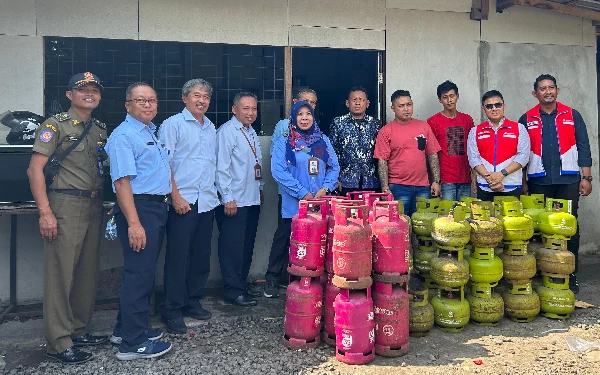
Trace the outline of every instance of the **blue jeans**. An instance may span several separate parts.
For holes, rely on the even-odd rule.
[[[389,184],[389,188],[395,200],[402,201],[404,205],[404,213],[410,217],[416,210],[416,197],[423,197],[430,198],[430,186],[415,186],[396,184]]]
[[[471,197],[471,184],[447,183],[449,184],[442,184],[442,200],[448,200],[459,201],[461,197]]]

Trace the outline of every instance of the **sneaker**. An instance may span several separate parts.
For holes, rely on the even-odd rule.
[[[147,330],[146,333],[149,340],[154,341],[155,341],[163,337],[163,332],[160,330]],[[110,339],[111,344],[120,345],[122,341],[122,337],[119,335],[115,335],[114,332]]]
[[[60,353],[53,354],[47,353],[46,356],[53,359],[57,360],[65,364],[77,364],[85,362],[89,360],[93,357],[92,353],[87,352],[80,349],[76,347],[72,346],[73,347],[68,348],[64,351]]]
[[[140,345],[129,347],[122,343],[121,344],[115,358],[122,361],[127,360],[154,358],[160,357],[168,352],[172,349],[172,344],[158,341],[148,340]]]
[[[162,316],[161,321],[166,325],[167,329],[168,332],[174,334],[183,334],[187,333],[187,327],[182,317],[181,316],[170,319],[168,319],[164,316]]]
[[[211,318],[213,314],[209,311],[205,309],[200,305],[194,307],[190,306],[183,310],[183,315],[198,320],[207,320]]]
[[[278,298],[279,296],[279,288],[276,282],[272,281],[267,281],[267,282],[264,288],[264,292],[263,293],[265,297],[270,298]]]

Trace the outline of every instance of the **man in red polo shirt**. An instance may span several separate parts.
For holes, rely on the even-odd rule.
[[[464,196],[471,196],[471,186],[472,176],[467,153],[467,137],[474,124],[472,116],[457,111],[456,105],[459,98],[458,88],[456,84],[450,81],[445,81],[437,87],[437,94],[439,102],[443,105],[443,110],[433,115],[427,120],[441,148],[438,154],[442,184],[442,199],[457,201]]]
[[[486,201],[493,201],[494,196],[520,196],[522,184],[522,168],[529,162],[530,144],[529,137],[524,125],[504,118],[505,105],[502,94],[496,90],[492,90],[485,93],[482,98],[482,110],[487,117],[487,121],[475,127],[470,131],[468,141],[468,154],[470,166],[477,172],[477,198]]]
[[[416,209],[416,198],[420,196],[427,197],[431,195],[435,197],[440,196],[441,192],[440,169],[438,157],[439,145],[430,127],[426,122],[412,118],[413,112],[413,103],[409,92],[404,90],[397,90],[391,95],[392,107],[396,118],[381,129],[377,137],[374,154],[374,158],[378,159],[379,174],[382,192],[392,192],[394,199],[403,201],[406,214],[410,216]],[[433,182],[430,186],[427,169],[427,162],[433,175]]]

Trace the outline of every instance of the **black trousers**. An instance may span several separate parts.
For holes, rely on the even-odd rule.
[[[278,206],[278,226],[274,235],[270,253],[268,267],[265,278],[267,282],[278,282],[289,261],[289,253],[292,218],[282,218],[282,200],[281,195],[279,195]]]
[[[224,296],[229,299],[234,299],[245,293],[246,289],[246,282],[252,261],[255,240],[260,212],[260,205],[253,205],[255,206],[237,207],[237,213],[233,216],[229,217],[224,214],[224,206],[220,206],[215,209],[215,215],[219,229],[218,252],[220,265],[224,286]]]
[[[578,217],[579,189],[579,183],[569,184],[545,185],[541,185],[529,183],[529,192],[532,194],[543,194],[547,198],[551,198],[571,200],[572,202],[572,214],[576,217]],[[579,257],[578,253],[580,240],[579,226],[578,224],[576,234],[568,241],[567,248],[576,256],[576,266],[575,273],[578,269],[578,263]]]
[[[167,241],[164,271],[165,307],[163,314],[167,319],[181,317],[183,309],[189,306],[195,308],[199,307],[205,285],[209,275],[210,268],[211,245],[214,216],[214,210],[198,214],[198,205],[194,204],[189,212],[182,215],[176,213],[174,209],[170,208],[166,229]]]
[[[484,201],[491,201],[493,202],[495,196],[513,196],[518,197],[522,194],[522,190],[521,188],[517,188],[511,191],[507,192],[490,192],[482,190],[478,185],[477,190],[477,198]]]
[[[146,245],[144,249],[136,252],[129,245],[127,220],[116,203],[114,210],[118,238],[122,245],[124,262],[121,285],[120,304],[115,332],[120,333],[124,344],[128,346],[136,346],[148,340],[146,333],[149,323],[149,296],[154,286],[157,259],[163,242],[168,215],[168,203],[135,199],[135,205],[141,224],[145,231],[146,237]]]

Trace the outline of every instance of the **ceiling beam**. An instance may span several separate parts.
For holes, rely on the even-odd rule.
[[[470,15],[470,19],[479,21],[480,20],[488,20],[489,10],[489,0],[472,0],[472,6]]]
[[[496,11],[501,13],[503,10],[515,5],[526,6],[549,10],[577,17],[600,21],[600,12],[590,9],[583,8],[572,5],[568,5],[545,0],[498,0],[497,4]]]

